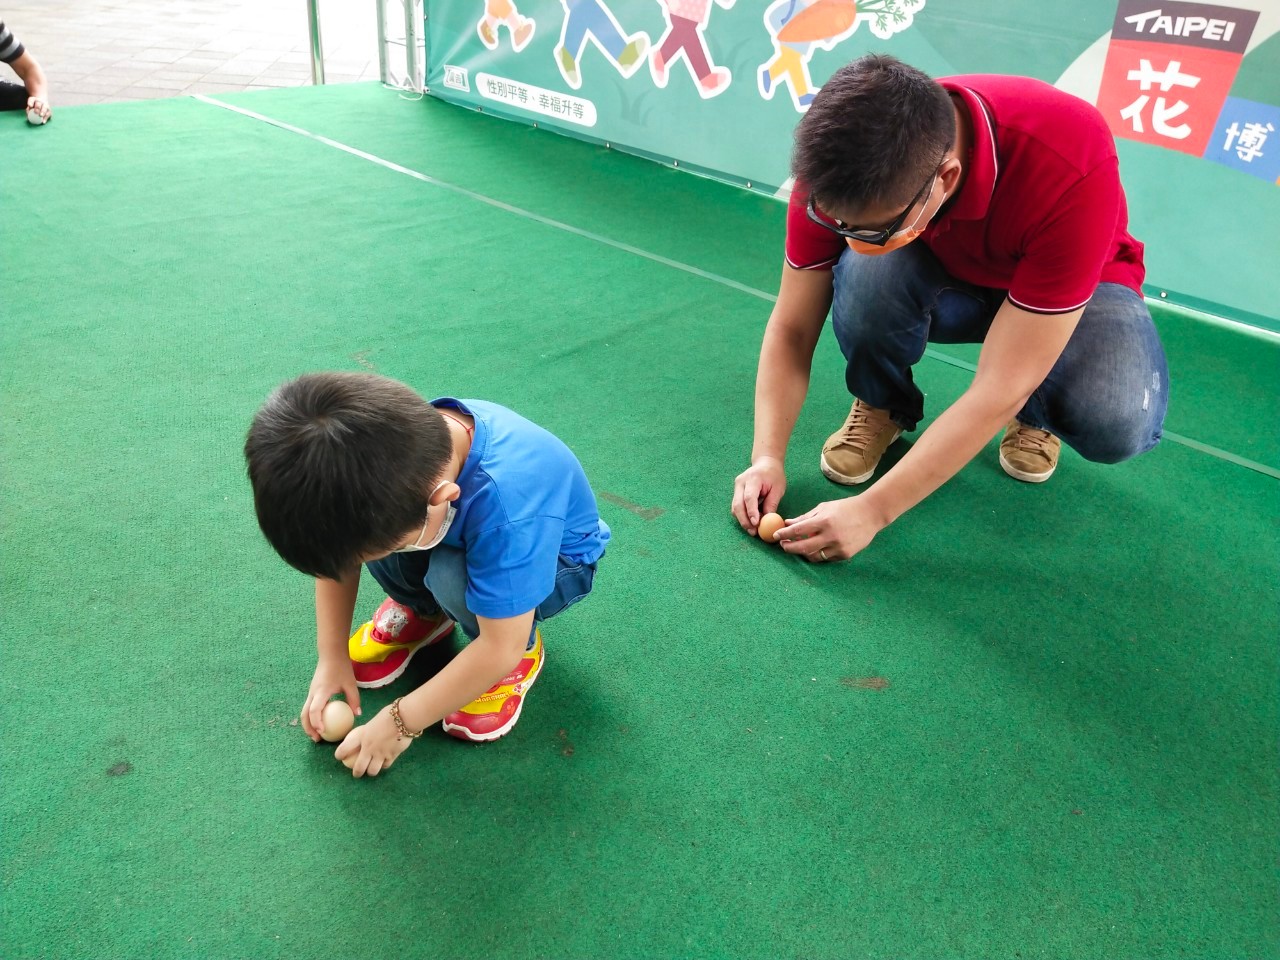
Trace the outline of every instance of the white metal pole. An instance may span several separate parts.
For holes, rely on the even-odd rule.
[[[417,92],[422,92],[422,86],[418,80],[418,39],[417,6],[416,0],[404,0],[406,59],[407,81],[411,89]]]
[[[387,55],[386,12],[385,8],[386,0],[375,0],[377,29],[378,52],[380,76],[382,83],[386,84],[390,82],[388,72]]]
[[[325,84],[323,57],[323,52],[318,5],[318,0],[308,0],[308,18],[312,80],[314,85],[321,85]]]

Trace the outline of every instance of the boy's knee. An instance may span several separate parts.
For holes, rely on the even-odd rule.
[[[461,549],[441,545],[433,548],[430,564],[426,577],[426,586],[439,604],[452,612],[462,609],[465,602],[465,595],[468,582],[467,578],[465,554]]]

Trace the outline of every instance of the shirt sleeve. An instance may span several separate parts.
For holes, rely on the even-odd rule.
[[[838,261],[846,246],[841,237],[810,220],[806,211],[809,193],[807,187],[797,183],[792,192],[788,208],[785,254],[787,263],[793,268],[805,270],[828,270]]]
[[[1103,268],[1111,256],[1123,203],[1117,159],[1113,157],[1102,162],[1063,193],[1031,239],[1015,270],[1008,297],[1015,305],[1030,312],[1051,314],[1072,312],[1086,305],[1098,286]]]
[[[466,600],[470,612],[478,616],[496,619],[518,616],[536,608],[554,589],[560,549],[565,527],[563,519],[543,516],[537,516],[500,525],[481,532],[465,546],[468,581]]]
[[[3,21],[0,21],[0,61],[11,64],[23,55],[25,49],[23,45],[5,25]]]

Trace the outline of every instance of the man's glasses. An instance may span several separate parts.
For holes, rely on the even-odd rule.
[[[934,183],[937,173],[936,167],[929,178],[901,213],[884,229],[872,229],[854,228],[835,218],[826,219],[818,213],[812,194],[808,200],[806,212],[809,219],[842,237],[875,246],[884,246],[894,234],[898,232],[909,213],[926,194]]]

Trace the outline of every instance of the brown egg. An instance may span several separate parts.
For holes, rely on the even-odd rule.
[[[775,542],[775,537],[778,532],[786,523],[779,514],[773,513],[763,515],[758,526],[758,532],[761,539],[767,542]]]
[[[354,715],[351,708],[344,700],[334,700],[327,703],[323,709],[321,735],[324,740],[330,742],[339,742],[350,732],[354,725]]]

